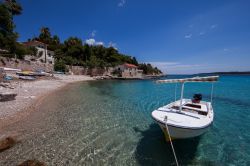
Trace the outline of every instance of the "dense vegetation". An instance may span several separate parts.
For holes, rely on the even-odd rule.
[[[162,74],[161,69],[160,71],[157,67],[153,67],[151,64],[147,63],[149,64],[141,63],[143,64],[139,64],[139,69],[143,70],[143,74],[150,75],[155,74],[159,75],[157,74]]]
[[[15,27],[15,25],[13,21],[13,17],[21,14],[22,10],[22,8],[20,4],[15,1],[17,0],[6,0],[0,2],[0,48],[9,51],[9,54],[5,54],[10,57],[14,57],[14,54],[16,54],[18,59],[19,58],[21,59],[23,58],[25,54],[33,54],[34,48],[33,50],[25,47],[17,42],[16,41],[18,37],[18,33],[14,31]]]
[[[60,43],[59,37],[55,35],[51,35],[49,28],[43,27],[41,31],[39,36],[30,40],[37,40],[49,44],[49,49],[55,51],[55,56],[56,60],[55,65],[55,70],[66,71],[66,65],[73,65],[82,66],[90,68],[98,68],[113,67],[120,64],[127,63],[133,64],[139,66],[139,69],[142,69],[144,74],[159,74],[163,73],[157,68],[153,68],[151,64],[139,64],[134,56],[133,57],[119,53],[118,50],[112,47],[105,47],[102,45],[89,45],[83,42],[80,38],[74,37],[70,37],[63,42],[65,43]]]
[[[55,51],[55,70],[66,71],[66,65],[75,65],[82,66],[90,68],[98,68],[113,67],[120,64],[126,63],[130,63],[139,66],[139,68],[143,70],[144,74],[159,74],[162,72],[160,70],[151,66],[151,64],[139,64],[135,57],[130,56],[122,54],[116,49],[112,47],[105,47],[102,45],[89,45],[83,42],[80,38],[74,37],[70,37],[63,42],[62,43],[57,35],[52,35],[48,27],[42,27],[38,36],[27,40],[36,40],[48,44],[48,49],[54,51]],[[5,0],[4,2],[0,2],[0,48],[8,50],[12,57],[15,53],[18,58],[23,58],[24,55],[37,55],[37,50],[33,47],[28,48],[17,42],[16,41],[18,37],[18,33],[14,31],[15,25],[13,21],[13,17],[21,14],[22,10],[21,5],[14,0]]]

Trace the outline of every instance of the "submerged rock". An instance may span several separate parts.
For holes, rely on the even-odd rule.
[[[46,164],[37,160],[27,160],[18,165],[19,166],[46,166]]]
[[[16,144],[16,142],[14,138],[11,137],[7,137],[0,140],[0,152],[4,151],[5,150],[10,148]]]

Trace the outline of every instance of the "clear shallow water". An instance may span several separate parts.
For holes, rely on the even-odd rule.
[[[169,143],[165,143],[163,134],[158,126],[151,118],[151,111],[174,100],[174,94],[175,84],[156,84],[151,81],[100,81],[98,82],[88,82],[73,84],[45,98],[38,110],[30,115],[27,119],[4,129],[7,132],[15,132],[19,137],[20,141],[17,145],[10,149],[0,153],[0,165],[14,165],[28,159],[37,159],[45,162],[49,165],[167,165],[174,165],[174,158]],[[220,78],[219,82],[215,84],[215,94],[213,106],[215,113],[215,118],[213,126],[210,131],[200,137],[192,139],[175,141],[174,144],[180,165],[250,165],[250,76],[225,76]],[[202,92],[205,99],[210,99],[210,84],[205,83],[203,84],[186,84],[185,97],[191,97],[194,92]]]

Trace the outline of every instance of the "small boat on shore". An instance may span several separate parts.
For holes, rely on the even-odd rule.
[[[26,71],[22,71],[20,72],[16,72],[17,75],[22,76],[44,76],[47,74],[44,72],[38,72]]]
[[[33,81],[31,80],[36,80],[36,78],[32,76],[19,76],[19,79]]]
[[[3,71],[12,71],[21,72],[21,70],[20,69],[10,68],[4,67],[0,67]]]
[[[15,73],[19,76],[33,76],[33,72],[31,71],[20,71]]]
[[[159,108],[153,111],[152,114],[153,119],[158,123],[165,135],[167,141],[170,139],[182,139],[194,137],[199,136],[206,132],[212,124],[214,118],[214,114],[212,106],[212,102],[213,84],[212,85],[211,98],[211,102],[202,101],[202,94],[195,94],[192,100],[183,98],[184,88],[184,84],[188,82],[212,82],[212,83],[217,81],[219,77],[217,76],[211,76],[209,77],[198,77],[182,79],[176,79],[158,80],[157,83],[181,83],[182,86],[181,91],[181,99]]]

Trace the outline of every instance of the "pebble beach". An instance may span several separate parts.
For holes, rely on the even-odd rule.
[[[53,78],[49,79],[45,79],[34,81],[14,81],[9,84],[13,88],[8,88],[0,87],[0,92],[5,92],[16,93],[17,95],[15,100],[3,102],[0,102],[0,129],[6,125],[16,121],[27,114],[32,107],[33,106],[42,98],[54,91],[59,89],[68,84],[80,81],[86,81],[95,80],[91,77],[87,76],[80,75],[82,76],[74,75],[55,75]]]

